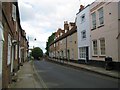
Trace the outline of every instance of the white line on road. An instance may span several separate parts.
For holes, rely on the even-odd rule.
[[[35,72],[35,73],[40,81],[41,85],[42,83],[43,88],[45,88],[45,90],[48,90],[48,88],[45,83],[41,77],[38,73],[34,66],[34,65],[33,63],[33,68]]]

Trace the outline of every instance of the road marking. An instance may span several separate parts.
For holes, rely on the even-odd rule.
[[[40,81],[41,85],[42,83],[43,88],[45,88],[45,90],[49,90],[47,86],[43,80],[40,76],[39,74],[38,76],[38,73],[34,66],[34,65],[33,63],[33,68],[37,76]]]

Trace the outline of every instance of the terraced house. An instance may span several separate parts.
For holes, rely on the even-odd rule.
[[[26,51],[23,52],[27,54],[28,46],[28,42],[25,35],[24,34],[23,32],[22,34],[22,29],[20,23],[20,18],[19,13],[18,2],[0,2],[0,13],[1,11],[0,16],[0,77],[2,73],[2,88],[8,88],[10,83],[12,82],[12,76],[16,74],[15,73],[20,69],[20,60],[22,57],[20,57],[20,53],[21,51],[20,52],[21,45],[20,47],[20,42],[24,41],[26,42],[22,43],[23,47]],[[24,57],[23,55],[23,58],[27,58],[27,55],[25,55]],[[23,40],[20,39],[23,38]]]
[[[76,16],[76,22],[77,28],[78,42],[78,58],[79,62],[83,62],[87,63],[91,58],[90,42],[90,16],[89,18],[90,10],[90,5],[88,5],[85,7],[82,5],[80,5],[80,7],[79,11]]]
[[[19,56],[20,60],[19,60],[21,65],[27,60],[28,54],[28,42],[26,38],[26,34],[25,30],[21,30],[21,32],[19,38],[20,43],[19,47],[20,49]]]
[[[61,47],[61,42],[59,41],[57,41],[60,36],[63,36],[61,35],[65,33],[64,30],[63,30],[60,28],[59,28],[55,35],[56,44],[54,45],[55,47],[55,53],[57,58],[59,59],[63,57],[62,51],[63,51]]]
[[[91,31],[91,46],[92,60],[95,60],[99,62],[99,64],[105,61],[105,57],[108,56],[112,58],[114,64],[114,68],[116,68],[118,66],[118,62],[120,64],[120,34],[120,1],[118,2],[93,2],[90,7],[90,18],[91,22],[90,20],[91,28],[90,27]]]
[[[96,1],[85,7],[82,5],[80,5],[80,7],[79,11],[76,15],[76,19],[75,23],[72,23],[64,22],[64,28],[63,33],[59,32],[63,30],[58,30],[57,32],[55,41],[51,43],[51,44],[50,48],[54,47],[53,54],[53,55],[55,58],[59,58],[63,60],[71,60],[75,61],[75,60],[85,64],[86,63],[92,65],[103,67],[105,67],[105,61],[106,57],[110,57],[112,61],[113,68],[115,69],[119,69],[120,61],[120,37],[120,1],[114,2],[99,2],[99,0],[96,0]]]
[[[77,60],[77,32],[75,23],[70,22],[69,25],[67,21],[65,21],[64,24],[64,30],[60,29],[58,29],[57,33],[56,31],[56,36],[55,40],[51,43],[50,48],[50,52],[51,50],[53,54],[50,55],[54,55],[49,57],[51,57],[58,58],[56,59],[69,60]],[[54,51],[53,49],[54,46]]]

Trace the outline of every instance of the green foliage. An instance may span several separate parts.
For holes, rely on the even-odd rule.
[[[46,55],[49,55],[49,45],[53,42],[55,37],[55,33],[52,33],[52,35],[48,37],[48,41],[46,43]]]
[[[31,54],[34,58],[35,59],[39,60],[40,57],[43,57],[43,52],[41,48],[37,47],[36,47],[32,50]]]

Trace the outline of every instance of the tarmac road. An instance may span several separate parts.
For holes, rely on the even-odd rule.
[[[46,88],[118,88],[118,79],[116,79],[109,77],[101,75],[87,71],[85,71],[81,69],[79,70],[64,66],[49,62],[45,61],[47,60],[44,60],[40,61],[34,61],[34,66],[38,74],[42,81],[42,82]]]

